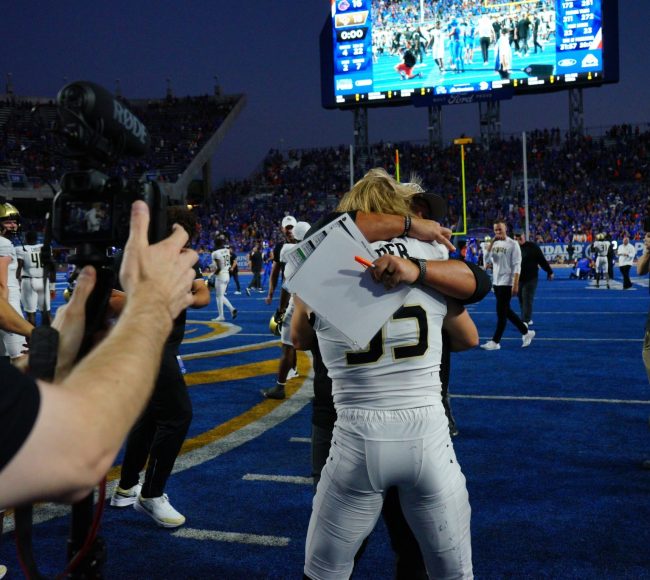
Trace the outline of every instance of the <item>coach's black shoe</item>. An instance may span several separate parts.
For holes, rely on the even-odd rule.
[[[272,399],[281,400],[285,399],[285,391],[284,386],[278,385],[268,389],[263,389],[260,391],[263,396],[268,399]]]
[[[648,459],[641,462],[641,468],[645,470],[650,470],[650,459]]]
[[[453,425],[450,424],[449,427],[451,437],[456,437],[460,434],[459,430],[455,424]]]
[[[233,320],[237,318],[238,312],[238,311],[236,308],[232,310],[231,315]]]

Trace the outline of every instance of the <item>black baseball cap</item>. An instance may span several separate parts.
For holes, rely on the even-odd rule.
[[[447,217],[447,201],[441,196],[431,192],[423,192],[418,194],[412,199],[423,201],[427,206],[429,210],[429,219],[440,221]]]

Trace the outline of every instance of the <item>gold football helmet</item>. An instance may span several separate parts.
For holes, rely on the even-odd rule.
[[[17,220],[20,218],[20,214],[17,208],[13,205],[7,202],[7,203],[0,204],[0,221],[8,220],[12,219]]]
[[[270,319],[269,324],[269,329],[271,333],[276,336],[280,336],[281,334],[282,327],[284,320],[284,314],[276,312]]]

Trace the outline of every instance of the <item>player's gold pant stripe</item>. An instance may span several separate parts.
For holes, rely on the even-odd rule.
[[[255,406],[238,416],[205,432],[185,441],[179,455],[181,455],[194,450],[225,437],[265,416],[275,409],[278,405],[282,404],[282,400],[265,399]],[[261,374],[267,374],[277,372],[278,360],[273,360],[246,365],[186,375],[186,383],[191,384],[205,384],[203,383],[191,383],[189,377],[196,375],[204,375],[205,379],[208,375],[219,376],[206,382],[222,382],[228,380],[236,380],[237,377],[233,375],[233,370],[238,368],[242,372],[249,372],[254,367],[274,369]],[[311,362],[308,356],[303,352],[297,351],[298,370],[301,376],[297,379],[287,382],[285,389],[287,397],[291,397],[295,392],[299,390],[311,368]],[[107,475],[108,482],[120,478],[121,464],[112,468]],[[245,374],[238,378],[247,378],[258,375]]]

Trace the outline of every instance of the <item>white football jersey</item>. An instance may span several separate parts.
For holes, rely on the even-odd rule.
[[[315,326],[323,361],[333,382],[332,392],[337,409],[349,408],[380,409],[405,409],[435,404],[440,401],[440,379],[439,375],[442,345],[441,331],[443,319],[447,311],[446,300],[440,293],[420,285],[414,285],[406,303],[394,313],[365,348],[360,351],[352,351],[342,334],[325,320],[317,316]],[[409,238],[397,238],[389,242],[378,242],[371,244],[379,256],[386,253],[408,257],[414,257],[432,260],[439,259],[439,251],[430,244]]]
[[[8,269],[8,277],[7,286],[10,290],[13,289],[19,292],[20,286],[18,279],[16,278],[17,266],[17,258],[16,249],[9,239],[5,238],[4,236],[0,236],[0,257],[9,256],[11,259]]]
[[[23,260],[22,276],[28,278],[42,278],[44,274],[41,259],[41,251],[43,244],[37,244],[33,245],[25,245],[16,247],[17,258]]]
[[[597,256],[598,257],[607,257],[610,245],[610,241],[603,240],[601,241],[597,241],[593,243],[593,249]]]
[[[222,278],[229,278],[229,270],[231,263],[230,250],[227,248],[222,248],[212,252],[212,256],[213,262],[219,270],[218,276]]]
[[[294,265],[287,262],[287,256],[289,252],[296,244],[292,243],[283,243],[280,253],[279,260],[281,263],[285,264],[284,273],[284,280],[290,278],[294,271]]]

